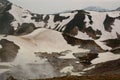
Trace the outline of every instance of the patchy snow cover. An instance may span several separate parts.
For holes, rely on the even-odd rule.
[[[73,70],[73,66],[68,66],[64,68],[59,72],[63,73],[67,73],[72,71]]]
[[[9,11],[14,17],[15,19],[16,20],[11,23],[14,26],[15,30],[17,26],[18,28],[18,24],[16,23],[21,23],[19,24],[26,23],[32,23],[37,27],[42,27],[49,28],[57,30],[59,28],[61,29],[63,27],[62,31],[64,31],[65,27],[66,27],[65,25],[71,21],[78,12],[77,11],[64,13],[60,13],[59,16],[63,16],[66,17],[71,16],[67,19],[64,19],[61,23],[60,21],[54,22],[55,15],[53,14],[48,14],[49,16],[49,18],[47,22],[42,21],[36,22],[34,21],[36,20],[32,20],[31,17],[34,17],[31,14],[31,12],[27,10],[22,9],[22,8],[15,5],[12,5],[12,9]],[[120,11],[103,12],[87,11],[86,9],[86,12],[89,12],[92,17],[93,24],[90,24],[89,21],[90,21],[87,15],[85,15],[85,20],[84,20],[86,23],[86,27],[87,29],[90,25],[93,29],[93,30],[97,30],[101,31],[102,34],[99,40],[102,41],[102,40],[111,39],[117,38],[116,32],[120,34],[120,30],[119,28],[120,24],[120,20],[118,20],[116,19],[114,23],[114,25],[112,25],[112,29],[113,28],[111,32],[109,32],[104,29],[104,25],[103,23],[105,19],[107,14],[111,17],[116,17],[120,16]],[[93,39],[87,35],[85,31],[85,33],[79,31],[78,34],[79,35],[74,36],[81,39]],[[46,19],[44,18],[48,15],[44,14],[46,15],[43,15],[43,19]],[[58,25],[57,29],[54,28]],[[26,16],[26,18],[23,18],[23,16]],[[35,13],[34,16],[35,18]]]
[[[119,24],[120,26],[120,20],[118,20],[116,19],[114,23],[114,25],[112,25],[112,29],[113,27],[112,32],[107,32],[104,28],[104,27],[103,23],[105,19],[107,14],[111,17],[116,17],[120,16],[119,12],[120,13],[119,11],[107,12],[98,12],[92,11],[88,11],[86,12],[90,12],[90,14],[92,17],[93,24],[91,24],[90,25],[89,20],[87,16],[84,17],[86,17],[84,21],[86,21],[86,28],[90,26],[94,29],[92,30],[100,30],[102,34],[102,35],[99,40],[100,41],[108,39],[113,39],[117,38],[116,32],[119,33],[120,33]],[[75,37],[82,39],[91,39],[86,33],[78,32],[80,33],[76,36]]]
[[[85,31],[85,33],[79,31],[78,33],[79,34],[74,37],[82,39],[85,40],[93,39],[87,35]]]
[[[62,33],[53,30],[47,29],[42,28],[35,30],[31,33],[27,35],[21,36],[12,36],[10,35],[6,37],[3,37],[3,35],[0,35],[0,40],[2,39],[6,39],[13,42],[20,47],[18,54],[14,62],[10,63],[0,63],[0,65],[5,65],[13,67],[13,70],[15,66],[19,65],[23,68],[23,72],[25,70],[29,73],[28,76],[32,74],[34,78],[34,76],[30,69],[27,69],[30,67],[26,66],[26,65],[30,63],[39,64],[41,65],[47,62],[47,60],[46,59],[42,59],[38,57],[33,53],[38,52],[46,52],[50,53],[55,52],[60,52],[68,50],[71,50],[71,52],[66,53],[65,56],[61,56],[58,58],[67,59],[75,59],[75,56],[74,58],[73,53],[87,52],[89,50],[85,49],[83,49],[77,48],[80,46],[72,46],[68,44],[62,35]],[[111,48],[102,43],[101,41],[108,39],[112,39],[117,38],[116,32],[120,34],[120,30],[119,28],[120,24],[120,20],[115,19],[114,25],[112,25],[112,30],[111,32],[107,32],[104,28],[104,27],[103,23],[107,14],[111,17],[115,17],[120,16],[119,12],[118,11],[110,12],[102,12],[86,11],[91,13],[89,14],[92,16],[93,24],[90,24],[87,16],[85,16],[86,26],[87,29],[90,25],[94,30],[98,30],[101,31],[102,35],[101,35],[100,39],[94,41],[102,48],[106,50],[110,50]],[[15,19],[11,24],[12,26],[13,24],[15,31],[18,27],[18,22],[19,24],[26,23],[32,23],[37,27],[44,27],[46,25],[46,27],[44,28],[49,28],[54,29],[59,23],[59,27],[57,28],[64,26],[63,30],[65,29],[65,25],[72,20],[77,12],[78,11],[71,13],[63,13],[59,15],[67,17],[70,16],[69,18],[64,20],[61,23],[60,21],[54,22],[54,18],[55,16],[51,14],[50,16],[49,14],[50,19],[46,22],[48,22],[47,25],[46,24],[44,21],[36,22],[34,22],[36,21],[31,19],[32,16],[29,11],[23,9],[15,5],[12,5],[12,9],[9,12],[13,15]],[[110,52],[106,52],[104,53],[99,53],[98,58],[95,59],[91,61],[93,65],[94,64],[97,64],[103,62],[109,61],[111,60],[115,60],[120,58],[120,55],[118,54],[114,54]],[[69,73],[72,75],[79,75],[81,74],[76,72],[76,73],[71,70],[73,70],[73,66],[69,66],[64,68],[59,72],[64,73]],[[93,40],[86,32],[84,33],[79,31],[78,34],[79,35],[74,36],[78,38],[85,40],[84,39],[88,40],[89,39]],[[7,71],[11,69],[0,69],[0,73],[6,72]],[[94,66],[82,70],[85,71],[94,68]],[[43,19],[44,18],[48,15],[43,15]],[[26,18],[23,18],[23,16],[26,16]],[[52,67],[46,67],[52,69]],[[51,66],[49,63],[47,65]],[[2,48],[1,46],[0,44],[0,48]],[[54,70],[50,71],[53,72],[53,71]]]
[[[15,5],[12,5],[12,9],[8,11],[14,16],[15,20],[21,24],[22,24],[22,20],[21,16],[23,15],[24,9],[22,9],[22,8]]]
[[[84,71],[87,71],[92,69],[96,67],[94,66],[89,67],[82,70]]]
[[[112,60],[116,60],[120,58],[120,55],[118,54],[114,54],[110,52],[105,52],[107,53],[99,53],[98,58],[95,59],[91,61],[92,64],[96,64],[109,61]]]
[[[50,53],[55,52],[60,52],[68,50],[72,50],[65,54],[65,56],[61,56],[61,58],[69,59],[70,58],[76,58],[71,54],[74,53],[75,53],[83,51],[83,52],[87,50],[83,49],[79,49],[78,46],[75,46],[75,47],[68,44],[67,43],[65,39],[64,38],[61,33],[56,31],[42,28],[41,28],[39,29],[38,29],[27,35],[21,36],[12,36],[10,35],[6,37],[3,37],[3,35],[0,35],[0,40],[2,39],[6,39],[13,42],[20,47],[19,51],[14,61],[9,63],[9,62],[4,63],[0,63],[0,65],[6,65],[11,67],[11,68],[6,70],[2,69],[1,70],[2,72],[0,73],[3,73],[7,71],[15,74],[15,73],[20,71],[14,69],[17,69],[17,65],[18,66],[22,67],[21,73],[26,71],[26,72],[30,73],[29,74],[25,76],[31,76],[29,75],[33,74],[31,70],[31,68],[29,68],[28,64],[37,64],[45,66],[43,64],[49,61],[47,61],[47,60],[36,56],[34,53],[37,52],[46,52]],[[71,72],[71,75],[77,75],[80,73],[77,73]],[[32,75],[33,78],[36,76]],[[27,68],[25,68],[23,67],[27,66]],[[48,65],[52,65],[50,64],[48,63]],[[53,72],[51,71],[50,71],[51,73]],[[69,53],[70,52],[70,55]],[[49,68],[50,70],[50,67]]]
[[[81,51],[77,52],[73,52],[75,51],[67,53],[66,52],[65,56],[61,56],[58,58],[65,59],[76,59],[76,57],[72,54],[75,53],[73,54],[78,53],[82,53],[80,54],[87,52],[89,52],[89,50],[85,49],[78,49]],[[77,48],[79,46],[73,46]]]
[[[102,42],[98,40],[95,40],[95,41],[102,49],[107,50],[111,50],[112,48],[106,45]]]
[[[72,53],[70,54],[68,54],[65,56],[63,57],[66,58],[64,57],[69,58],[73,58],[75,57],[71,54],[73,53],[81,52],[82,51],[86,51],[83,49],[79,49],[77,46],[75,47],[68,44],[67,43],[64,39],[60,32],[55,31],[41,28],[42,29],[38,29],[33,32],[30,34],[23,36],[10,36],[4,37],[0,36],[0,39],[6,39],[10,41],[12,41],[17,45],[20,47],[18,54],[14,62],[14,63],[18,64],[31,63],[35,63],[33,62],[37,61],[37,63],[44,63],[45,60],[42,60],[37,57],[36,57],[34,53],[37,52],[49,52],[47,53],[55,52],[59,52],[67,50],[72,50]]]
[[[74,75],[81,76],[80,72],[73,72],[72,69],[73,71],[73,66],[68,66],[64,68],[59,72],[64,73],[65,73],[69,75],[70,73],[70,75]]]

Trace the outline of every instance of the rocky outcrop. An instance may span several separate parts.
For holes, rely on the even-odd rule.
[[[11,8],[12,3],[11,3],[6,0],[0,0],[0,5],[1,3],[0,10],[0,34],[13,34],[14,32],[14,30],[12,26],[11,27],[11,23],[14,19],[13,15],[12,15],[8,12]]]
[[[110,74],[108,75],[113,74],[120,74],[120,59],[116,60],[115,60],[102,63],[98,64],[97,64],[95,68],[90,70],[90,71],[87,72],[87,75],[101,75]]]
[[[109,32],[113,31],[112,30],[112,27],[111,27],[113,24],[115,20],[115,18],[113,17],[109,17],[109,15],[106,15],[106,17],[103,23],[104,25],[105,30]]]
[[[63,55],[64,57],[66,53],[67,54],[65,50],[65,54],[62,52],[58,53],[59,52],[46,53],[48,52],[37,52],[35,53],[37,57],[38,55],[39,57],[44,59],[45,57],[47,59],[50,64],[54,67],[55,72],[59,74],[60,75],[65,75],[63,76],[67,75],[71,75],[73,73],[78,73],[82,70],[84,66],[82,65],[78,59],[79,58],[61,58]],[[67,70],[63,72],[65,73],[62,73],[62,70],[67,67],[73,67],[73,69],[71,70]],[[69,52],[68,54],[70,54]]]
[[[95,41],[91,40],[84,40],[73,37],[67,34],[62,34],[64,38],[67,42],[69,44],[73,46],[78,45],[79,45],[79,48],[82,48],[90,50],[90,52],[94,53],[103,52],[104,51],[98,44],[97,45]]]
[[[23,23],[14,33],[14,35],[23,35],[28,34],[35,30],[36,28],[34,24],[32,23]]]
[[[112,48],[120,47],[120,39],[118,38],[114,39],[110,39],[103,41],[106,45]]]
[[[118,48],[114,48],[111,50],[110,51],[116,54],[120,54],[120,47],[116,47]]]
[[[0,40],[0,45],[2,45],[2,48],[0,48],[0,62],[9,62],[13,61],[16,57],[19,49],[20,49],[20,47],[14,43],[8,40],[5,39],[1,39],[3,40]]]
[[[91,53],[87,52],[89,53],[74,53],[73,55],[79,59],[82,64],[86,65],[90,65],[91,64],[91,60],[92,60],[98,57],[98,54],[96,53]]]

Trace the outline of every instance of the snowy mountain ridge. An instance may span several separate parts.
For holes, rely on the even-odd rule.
[[[24,27],[25,24],[26,26],[30,25],[31,27],[31,31],[30,28],[28,32],[30,32],[36,28],[40,28],[41,27],[49,29],[58,30],[56,31],[68,33],[73,36],[82,39],[98,39],[103,40],[117,38],[117,37],[120,33],[119,28],[118,26],[120,25],[119,23],[120,19],[119,21],[120,16],[119,11],[109,12],[102,12],[86,11],[78,10],[66,13],[54,14],[47,15],[41,14],[34,14],[28,11],[21,8],[17,7],[13,5],[12,4],[12,8],[9,12],[13,15],[14,19],[15,20],[11,23],[14,28],[15,32],[14,34],[24,34],[24,30],[23,32],[19,32],[24,28],[27,30],[27,27]],[[76,33],[74,33],[74,30],[77,30]],[[75,22],[77,23],[74,24],[72,23]],[[79,20],[79,22],[78,22],[75,21]],[[89,31],[91,30],[92,32]],[[106,36],[107,34],[107,38]],[[21,26],[23,27],[20,27]],[[68,27],[69,26],[71,27]],[[85,37],[82,37],[83,36]]]
[[[78,76],[86,74],[88,70],[96,69],[99,71],[97,64],[98,65],[103,66],[102,63],[106,64],[109,61],[114,60],[112,61],[117,61],[120,57],[119,53],[120,49],[120,28],[119,30],[120,22],[120,11],[105,12],[101,12],[82,10],[76,10],[63,13],[51,14],[39,14],[33,13],[28,10],[25,10],[22,8],[13,4],[0,8],[5,10],[0,12],[0,16],[1,14],[0,21],[0,78],[1,80],[5,80],[11,76],[19,80],[36,79],[59,77],[69,75],[78,75]],[[97,73],[93,70],[92,74]],[[108,68],[111,65],[107,65]],[[107,73],[103,71],[102,73]],[[116,72],[117,73],[120,71]]]

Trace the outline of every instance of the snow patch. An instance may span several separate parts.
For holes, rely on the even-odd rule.
[[[84,71],[87,71],[92,69],[96,67],[94,66],[89,67],[82,70]]]
[[[73,66],[68,66],[64,68],[60,71],[62,73],[74,75],[79,76],[81,76],[80,72],[73,72],[72,70],[74,69]]]
[[[107,53],[99,53],[98,58],[95,59],[91,61],[92,64],[96,64],[109,61],[114,60],[116,60],[120,58],[120,55],[119,54],[115,54],[110,52],[105,52]]]
[[[111,50],[112,48],[106,45],[102,42],[98,40],[95,40],[95,41],[102,49],[107,50]]]

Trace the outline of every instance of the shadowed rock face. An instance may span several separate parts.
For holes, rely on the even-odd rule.
[[[120,59],[116,60],[115,60],[102,63],[98,64],[97,64],[95,68],[90,70],[90,71],[87,72],[88,75],[99,75],[112,74],[120,74]]]
[[[8,0],[0,0],[1,5],[0,8],[0,13],[2,13],[7,10],[8,10],[10,9],[6,6],[8,5],[9,5],[9,4]]]
[[[78,39],[67,34],[62,34],[64,38],[67,42],[69,44],[73,46],[78,45],[80,45],[79,49],[80,48],[82,48],[90,50],[90,52],[94,53],[103,52],[104,50],[92,40],[86,40]]]
[[[93,23],[92,16],[91,15],[87,15],[90,21],[89,22],[92,26]]]
[[[30,33],[36,29],[35,25],[32,23],[23,23],[15,32],[14,34],[17,35],[24,35]]]
[[[116,54],[120,54],[120,47],[116,47],[118,48],[114,48],[110,51]]]
[[[2,45],[2,48],[0,50],[0,61],[3,62],[9,62],[13,61],[16,57],[19,49],[20,47],[14,43],[5,39],[1,39],[3,40],[0,40],[0,45]]]
[[[104,25],[105,30],[109,32],[113,31],[112,30],[112,27],[111,27],[113,24],[115,20],[115,18],[111,17],[108,16],[110,15],[106,15],[106,17],[103,23]]]
[[[34,17],[31,17],[32,20],[36,20],[34,21],[37,22],[43,21],[43,15],[41,14],[42,15],[38,14],[30,14]],[[35,15],[37,16],[34,16]]]
[[[118,33],[116,33],[118,38],[120,39],[120,34]]]
[[[66,25],[66,29],[65,27],[64,33],[66,33],[74,36],[77,35],[78,35],[78,31],[85,33],[87,33],[88,36],[93,38],[94,39],[99,39],[102,34],[100,30],[96,30],[96,31],[91,27],[93,26],[88,26],[87,28],[86,23],[88,22],[84,21],[86,17],[85,18],[86,14],[89,20],[89,22],[88,23],[92,25],[93,23],[92,16],[87,12],[80,10],[82,11],[78,11],[78,12],[72,20],[67,24]],[[77,30],[76,28],[77,26]],[[100,36],[97,36],[98,35]]]
[[[2,5],[0,8],[0,34],[13,34],[14,32],[14,30],[12,26],[11,27],[11,23],[14,19],[13,15],[12,15],[8,12],[11,8],[12,3],[11,3],[6,0],[0,0],[0,2]]]
[[[8,13],[10,12],[5,12],[1,18],[0,19],[0,34],[13,34],[14,33],[14,29],[11,25],[12,20],[13,22],[14,17],[10,14]]]
[[[64,33],[69,33],[70,35],[70,31],[74,29],[74,27],[78,27],[79,30],[83,32],[84,32],[85,26],[85,21],[84,23],[85,15],[86,12],[82,11],[78,11],[78,12],[72,20],[66,25],[66,30],[65,28]]]
[[[46,15],[44,19],[43,15],[44,17],[44,14],[35,14],[31,13],[32,17],[30,18],[33,20],[35,20],[35,22],[39,22],[44,21],[46,23],[47,23],[50,17],[49,15]]]
[[[61,22],[64,20],[69,18],[71,16],[66,17],[64,16],[60,16],[60,14],[55,14],[54,17],[55,15],[54,20],[54,22],[60,21]]]
[[[73,55],[78,58],[83,65],[90,65],[91,64],[91,60],[92,60],[98,57],[98,54],[96,53],[91,53],[87,52],[89,53],[74,53]]]
[[[101,31],[97,30],[96,31],[92,29],[92,27],[90,25],[89,27],[85,29],[85,30],[88,36],[89,34],[89,37],[92,37],[94,39],[99,39],[102,34]],[[100,36],[97,36],[98,35]]]
[[[116,39],[110,39],[103,41],[106,45],[113,48],[120,47],[120,39],[118,38]]]

